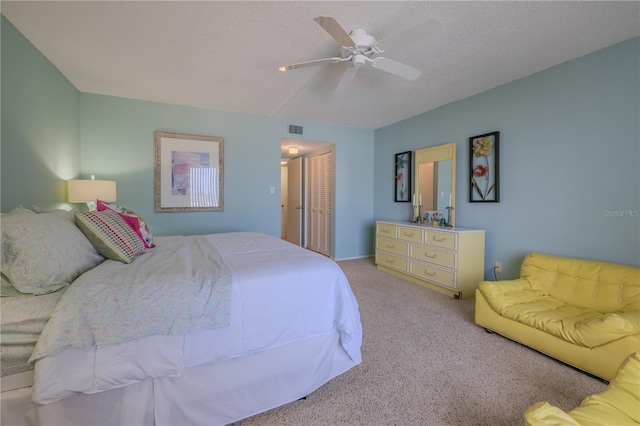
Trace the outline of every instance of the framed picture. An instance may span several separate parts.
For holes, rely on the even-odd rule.
[[[499,140],[500,132],[494,132],[476,136],[469,138],[470,146],[470,174],[471,178],[470,193],[470,202],[499,202]]]
[[[395,154],[395,202],[411,202],[411,180],[412,176],[411,171],[412,164],[411,160],[412,152],[410,151]]]
[[[155,212],[189,212],[224,211],[224,164],[223,160],[224,146],[224,139],[220,137],[158,132],[154,132],[155,167]]]

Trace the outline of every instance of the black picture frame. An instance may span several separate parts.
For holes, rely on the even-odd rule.
[[[410,151],[395,154],[394,171],[394,198],[395,202],[411,202],[412,180],[412,152]]]
[[[469,201],[474,203],[479,202],[500,202],[499,159],[500,131],[469,137],[469,156],[470,160],[469,167],[470,178]]]

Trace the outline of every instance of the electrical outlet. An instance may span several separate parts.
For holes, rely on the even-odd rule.
[[[494,268],[496,272],[502,272],[502,262],[498,261],[496,261],[495,264],[495,268]]]

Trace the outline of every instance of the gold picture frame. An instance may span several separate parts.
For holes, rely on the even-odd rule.
[[[208,136],[162,132],[154,132],[155,176],[155,213],[172,212],[211,212],[224,210],[224,138],[215,136]]]

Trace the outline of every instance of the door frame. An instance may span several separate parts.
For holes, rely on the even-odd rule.
[[[330,234],[331,241],[330,258],[334,259],[335,251],[336,208],[336,173],[337,151],[335,142],[317,141],[310,141],[319,146],[312,151],[304,153],[293,159],[302,158],[302,199],[303,213],[304,211],[306,197],[304,180],[305,178],[305,162],[307,157],[322,154],[328,152],[332,152],[332,183],[331,187],[332,197],[332,206],[331,210],[332,220]],[[307,247],[304,238],[304,234],[306,230],[306,214],[302,213],[302,247]],[[282,138],[282,144],[291,144],[291,138]],[[287,195],[287,204],[290,197]],[[284,197],[281,198],[284,204]],[[281,168],[286,165],[281,164]],[[285,209],[288,207],[285,204]]]

